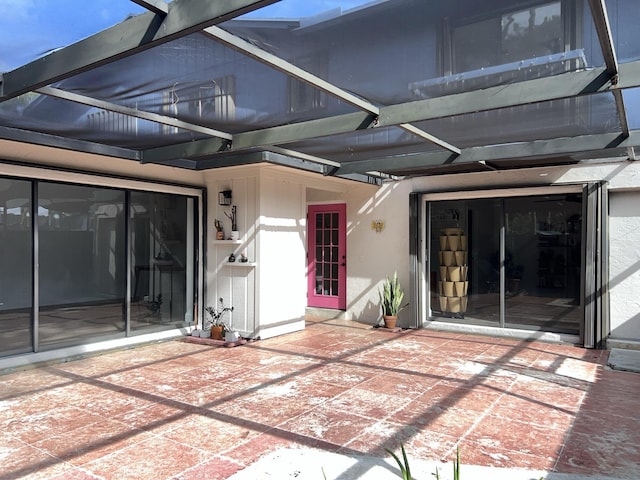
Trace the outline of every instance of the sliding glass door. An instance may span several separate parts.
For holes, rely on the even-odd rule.
[[[0,357],[76,345],[181,327],[193,323],[196,301],[200,213],[198,192],[193,189],[167,187],[168,192],[151,192],[113,186],[102,186],[0,177]]]
[[[572,334],[578,335],[584,315],[581,299],[582,249],[582,193],[563,193],[544,195],[432,201],[428,203],[430,240],[428,245],[431,294],[431,320]]]

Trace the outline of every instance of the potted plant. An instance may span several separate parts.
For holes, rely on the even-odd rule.
[[[216,240],[224,240],[225,236],[224,235],[224,229],[221,221],[217,219],[214,220],[214,225],[216,229]]]
[[[239,240],[239,233],[237,223],[237,209],[235,205],[231,205],[231,212],[224,212],[225,216],[227,216],[231,221],[231,240]]]
[[[211,334],[211,338],[221,340],[225,337],[225,332],[229,329],[222,319],[227,312],[232,312],[234,308],[233,306],[229,307],[225,307],[223,298],[219,298],[218,305],[217,307],[207,306],[205,310],[209,316],[209,323]]]
[[[402,306],[402,302],[404,297],[404,293],[397,278],[397,271],[392,278],[387,277],[383,284],[382,288],[379,292],[379,294],[385,327],[391,329],[395,328],[397,319],[399,313],[406,305]]]

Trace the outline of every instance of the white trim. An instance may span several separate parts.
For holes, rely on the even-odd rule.
[[[0,175],[4,175],[41,181],[48,181],[112,188],[126,189],[159,193],[169,193],[192,196],[202,196],[203,187],[189,187],[166,184],[159,180],[147,179],[138,180],[116,177],[107,173],[84,173],[59,169],[50,169],[45,166],[32,166],[8,164],[2,163],[0,167]]]
[[[560,185],[537,187],[518,187],[484,190],[470,190],[430,193],[425,193],[422,197],[423,201],[461,200],[462,199],[476,199],[500,197],[512,197],[542,195],[568,193],[582,193],[583,188],[583,184],[565,184]]]
[[[450,323],[439,320],[436,321],[428,320],[422,322],[422,328],[426,329],[453,332],[467,333],[497,337],[502,337],[526,340],[531,340],[580,345],[580,340],[578,335],[563,334],[541,331],[494,327],[471,324],[466,324]]]

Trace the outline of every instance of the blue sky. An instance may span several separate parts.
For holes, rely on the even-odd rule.
[[[11,70],[38,57],[47,51],[67,45],[121,22],[129,15],[145,12],[143,8],[128,0],[0,0],[0,72]],[[340,6],[344,11],[372,0],[283,0],[259,12],[254,12],[253,16],[266,16],[274,18],[287,18],[313,15]]]

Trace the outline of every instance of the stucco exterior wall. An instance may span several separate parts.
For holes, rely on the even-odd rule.
[[[626,191],[622,192],[612,192],[609,199],[610,203],[609,235],[610,241],[610,292],[611,339],[624,341],[631,340],[640,342],[640,191]]]
[[[382,187],[375,189],[369,186],[354,188],[346,198],[347,204],[347,307],[352,319],[369,324],[376,324],[381,318],[378,293],[380,287],[385,278],[397,272],[400,283],[407,293],[410,281],[409,270],[409,227],[408,200],[411,186],[409,182],[385,183]],[[398,325],[404,326],[410,325],[406,310],[399,315]],[[377,233],[372,227],[372,221],[384,221],[384,229]]]

